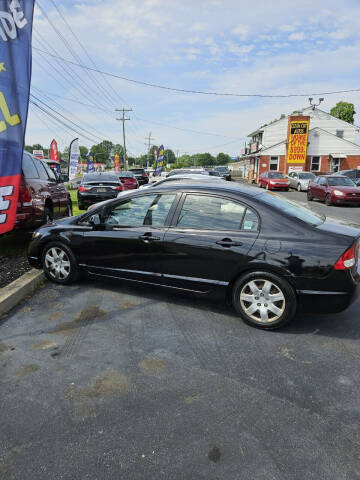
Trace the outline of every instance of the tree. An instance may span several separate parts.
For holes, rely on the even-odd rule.
[[[80,158],[84,161],[86,161],[87,157],[89,151],[87,147],[83,146],[79,146],[80,154]]]
[[[104,163],[108,166],[111,166],[111,154],[113,150],[114,144],[110,141],[105,140],[100,143],[91,147],[90,152],[94,154],[96,163]]]
[[[216,164],[216,161],[214,157],[209,153],[201,153],[193,156],[194,162],[196,166],[200,166],[204,167],[208,166],[212,166]]]
[[[221,152],[221,153],[218,154],[216,158],[216,164],[219,165],[225,165],[230,162],[231,162],[231,157],[227,154],[225,154]]]
[[[344,121],[353,124],[354,122],[354,117],[355,113],[354,104],[342,101],[340,101],[330,111],[330,115],[331,115]]]
[[[164,151],[165,161],[165,162],[169,164],[173,164],[176,163],[176,157],[174,153],[171,149],[167,149]]]

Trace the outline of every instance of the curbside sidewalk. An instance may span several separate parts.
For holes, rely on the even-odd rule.
[[[36,288],[45,278],[44,272],[36,269],[32,269],[8,285],[7,285],[0,290],[0,316],[8,312],[15,306],[19,303],[28,295],[33,293]]]

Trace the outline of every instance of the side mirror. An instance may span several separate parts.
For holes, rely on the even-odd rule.
[[[100,214],[94,214],[89,217],[88,222],[93,226],[97,226],[101,224]]]

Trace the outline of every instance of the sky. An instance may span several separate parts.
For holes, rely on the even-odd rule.
[[[59,124],[36,106],[30,103],[26,140],[27,144],[41,143],[45,148],[55,137],[62,151],[75,136],[87,147],[104,139],[122,143],[122,126],[116,108],[133,109],[125,123],[128,154],[136,156],[146,152],[145,139],[151,131],[152,143],[173,149],[177,155],[209,152],[214,155],[222,151],[232,156],[239,155],[248,134],[263,124],[307,106],[310,93],[316,101],[319,93],[360,88],[360,31],[358,27],[360,0],[304,0],[300,2],[259,0],[180,0],[37,0],[33,26],[33,47],[32,100],[47,111],[61,118],[68,126],[70,118],[77,133]],[[182,89],[235,94],[304,95],[290,98],[267,98],[193,94],[154,88],[133,83],[107,75],[93,72],[51,56],[47,53],[111,74],[150,83]],[[355,110],[360,112],[360,92],[322,95],[325,99],[320,108],[328,112],[339,100],[355,103]],[[358,113],[354,123],[360,124]]]

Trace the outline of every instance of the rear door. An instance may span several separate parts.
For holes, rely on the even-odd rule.
[[[69,197],[68,192],[66,188],[63,183],[59,183],[53,170],[48,166],[46,162],[42,162],[46,170],[50,180],[52,183],[53,189],[56,193],[56,199],[58,210],[58,215],[63,216],[68,206],[69,202]]]
[[[183,195],[171,226],[165,234],[163,260],[164,284],[172,286],[204,292],[208,291],[218,286],[226,286],[236,273],[241,270],[248,260],[247,254],[258,236],[259,230],[259,218],[255,211],[245,204],[227,197],[212,194],[188,193]]]

